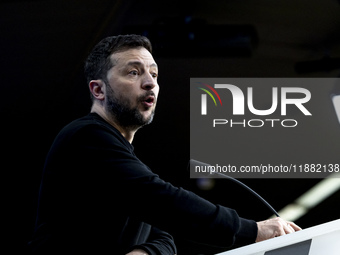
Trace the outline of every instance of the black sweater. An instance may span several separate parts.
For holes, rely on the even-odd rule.
[[[136,157],[133,151],[133,146],[113,127],[96,114],[92,113],[84,117],[74,121],[65,127],[57,136],[46,159],[40,191],[38,210],[35,233],[30,245],[35,254],[82,254],[86,252],[97,254],[124,254],[133,249],[139,247],[146,250],[151,254],[176,254],[176,248],[171,234],[179,234],[185,236],[194,241],[222,247],[229,247],[236,243],[241,244],[248,244],[254,242],[257,234],[257,227],[254,221],[240,218],[234,210],[219,205],[215,205],[204,199],[182,188],[175,187],[161,179]]]

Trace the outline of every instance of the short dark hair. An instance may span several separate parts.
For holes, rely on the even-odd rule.
[[[152,47],[149,39],[143,36],[139,35],[132,34],[130,35],[123,35],[113,36],[107,37],[101,40],[93,49],[86,60],[84,68],[85,76],[88,84],[91,80],[100,79],[106,80],[106,75],[108,71],[112,68],[114,64],[110,58],[113,53],[130,49],[134,48],[143,47],[147,49],[152,54]]]

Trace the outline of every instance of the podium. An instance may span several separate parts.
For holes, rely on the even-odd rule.
[[[293,233],[264,241],[217,254],[215,255],[325,255],[340,255],[340,219],[322,224]]]

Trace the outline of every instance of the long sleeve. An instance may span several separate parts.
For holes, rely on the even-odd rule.
[[[254,242],[257,234],[257,227],[255,222],[241,218],[237,215],[236,211],[219,205],[215,205],[189,191],[176,187],[160,178],[155,174],[136,157],[123,139],[116,135],[116,139],[112,139],[112,132],[104,127],[92,126],[79,132],[79,139],[87,142],[81,147],[84,149],[83,153],[88,159],[94,154],[93,149],[102,156],[100,160],[100,169],[101,175],[112,178],[106,178],[102,180],[103,193],[110,194],[117,199],[116,193],[124,194],[119,201],[126,213],[149,224],[153,225],[170,233],[176,233],[187,236],[198,242],[206,242],[213,245],[229,247],[236,242],[245,243],[250,243]],[[91,140],[85,140],[86,137],[91,137]],[[136,210],[136,208],[142,208],[142,210]],[[94,162],[88,162],[89,165]]]
[[[115,129],[95,114],[91,114],[83,118],[73,122],[64,128],[56,138],[47,157],[44,169],[40,192],[35,236],[32,244],[44,254],[48,254],[52,250],[56,253],[68,254],[99,253],[105,254],[113,248],[118,249],[117,254],[125,254],[126,250],[135,245],[145,244],[150,250],[160,250],[173,249],[172,240],[166,232],[173,236],[183,236],[194,241],[222,247],[229,247],[236,243],[248,244],[254,242],[257,234],[257,226],[254,221],[241,218],[236,211],[220,205],[215,205],[191,192],[164,181],[137,158],[133,151],[133,146]],[[151,238],[158,233],[158,237],[140,242],[131,239],[129,243],[120,243],[122,233],[126,225],[126,218],[132,218],[137,221],[142,222],[154,227],[152,237],[145,233],[142,238]]]

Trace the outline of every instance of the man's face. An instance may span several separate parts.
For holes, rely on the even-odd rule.
[[[158,70],[157,66],[150,52],[144,48],[140,47],[140,48],[131,49],[124,51],[115,53],[111,56],[111,60],[114,64],[114,67],[109,70],[107,75],[106,94],[106,109],[119,124],[125,127],[134,129],[150,123],[153,118],[159,91],[159,87],[157,82]]]

